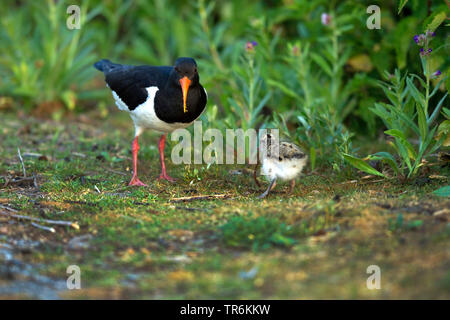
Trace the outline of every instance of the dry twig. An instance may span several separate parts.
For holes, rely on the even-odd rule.
[[[26,171],[24,163],[20,150],[20,148],[17,148],[18,154],[19,159],[21,163],[23,172],[23,176],[26,177]]]
[[[78,224],[75,222],[68,221],[56,220],[43,219],[22,215],[14,214],[6,212],[1,212],[0,210],[0,214],[11,217],[11,218],[27,220],[33,221],[42,222],[50,224],[68,226],[78,230],[80,228]]]
[[[57,231],[54,228],[50,227],[43,226],[34,222],[32,222],[31,225],[35,227],[43,230],[48,231],[52,233],[54,233]]]
[[[186,197],[174,198],[169,201],[172,202],[184,202],[197,200],[201,200],[220,199],[226,199],[230,197],[230,195],[224,194],[219,194],[217,195],[206,195],[194,196]]]

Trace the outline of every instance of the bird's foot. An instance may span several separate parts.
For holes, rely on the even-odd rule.
[[[161,173],[159,177],[158,176],[157,180],[166,180],[170,182],[175,183],[176,181],[176,179],[171,177],[165,173]]]
[[[131,186],[142,186],[147,187],[147,184],[145,184],[139,180],[140,179],[136,176],[133,176],[131,180],[128,185]]]
[[[263,193],[257,197],[258,199],[262,199],[266,197],[268,194],[268,192],[265,192]]]

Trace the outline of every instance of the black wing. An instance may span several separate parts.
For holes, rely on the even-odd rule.
[[[148,97],[148,93],[146,88],[153,86],[160,88],[164,86],[169,76],[172,67],[136,66],[132,66],[116,64],[113,63],[108,60],[102,60],[93,65],[98,69],[104,72],[105,76],[105,80],[108,85],[128,107],[130,111],[146,101]]]

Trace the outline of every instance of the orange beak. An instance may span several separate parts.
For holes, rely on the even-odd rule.
[[[186,105],[187,95],[188,89],[191,82],[191,80],[189,80],[186,76],[179,80],[182,88],[183,98],[183,110],[186,114],[187,111],[187,107]]]

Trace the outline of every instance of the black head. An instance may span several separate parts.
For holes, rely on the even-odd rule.
[[[191,81],[195,81],[196,79],[198,83],[198,72],[197,65],[194,59],[192,58],[186,57],[182,57],[177,59],[174,66],[174,70],[178,76],[178,80],[184,77],[186,77]],[[191,85],[193,84],[192,82]]]
[[[171,76],[173,80],[175,85],[180,86],[182,90],[183,100],[183,108],[184,112],[187,112],[186,99],[187,101],[187,94],[190,87],[196,86],[199,82],[199,78],[198,74],[197,65],[194,59],[185,57],[177,59],[174,66]]]

